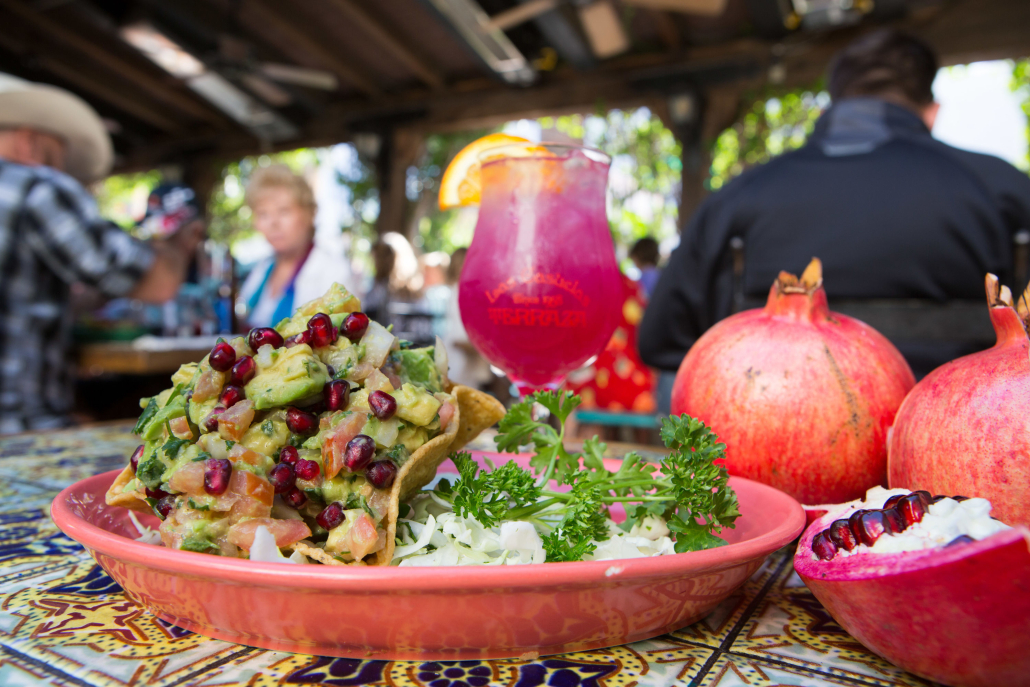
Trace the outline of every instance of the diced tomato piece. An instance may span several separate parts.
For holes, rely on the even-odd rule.
[[[290,519],[286,520],[267,518],[255,518],[231,525],[227,537],[230,542],[241,548],[249,550],[253,544],[255,533],[258,526],[265,526],[275,539],[277,546],[284,547],[311,536],[311,532],[307,525],[301,520]]]
[[[205,465],[204,461],[188,463],[175,472],[170,478],[169,485],[173,491],[186,494],[190,496],[202,496],[206,495],[204,485]]]
[[[268,480],[242,469],[234,469],[230,481],[228,492],[234,494],[237,498],[230,511],[230,519],[235,522],[244,517],[269,517],[274,496],[274,490]]]
[[[441,430],[446,430],[455,413],[455,407],[449,402],[444,402],[441,406],[438,412],[439,413]]]
[[[350,544],[349,551],[355,560],[360,560],[370,553],[378,550],[377,546],[380,538],[372,519],[367,513],[363,513],[350,525],[349,534]]]
[[[236,443],[228,453],[228,458],[233,464],[242,463],[257,467],[263,467],[268,460],[265,456],[247,448],[241,444]]]
[[[371,494],[367,500],[368,506],[377,514],[377,520],[381,520],[388,512],[391,500],[391,490],[379,489],[372,489]]]
[[[325,479],[333,479],[344,467],[344,456],[347,444],[363,429],[367,421],[367,414],[359,412],[355,412],[345,418],[341,422],[335,429],[333,434],[327,436],[322,448],[323,461],[325,469]]]
[[[225,374],[212,369],[208,369],[199,376],[193,392],[192,400],[200,403],[219,396],[225,381]]]
[[[176,438],[189,440],[194,438],[187,418],[184,416],[173,419],[169,423],[173,434]]]
[[[238,402],[219,416],[218,423],[219,434],[223,439],[239,441],[250,426],[254,418],[255,414],[252,401],[248,399]]]

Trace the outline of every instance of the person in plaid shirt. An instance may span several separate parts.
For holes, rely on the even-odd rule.
[[[159,304],[175,296],[200,237],[200,230],[177,235],[165,241],[144,244],[100,216],[96,203],[81,184],[104,176],[111,166],[111,143],[99,117],[85,102],[66,91],[0,74],[0,434],[67,426],[73,402],[73,372],[69,354],[73,324],[69,306],[72,284],[86,284],[108,297],[127,296]]]

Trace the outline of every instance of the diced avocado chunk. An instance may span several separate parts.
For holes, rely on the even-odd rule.
[[[156,440],[146,443],[143,455],[140,458],[136,472],[136,478],[148,488],[155,489],[161,485],[163,475],[168,466],[166,462],[162,460],[158,452],[159,444]]]
[[[397,442],[410,452],[414,452],[428,441],[429,437],[427,430],[423,427],[407,426],[400,430]]]
[[[189,387],[197,374],[200,366],[196,363],[188,363],[180,366],[180,368],[172,376],[171,380],[174,385],[182,384]]]
[[[189,416],[193,423],[200,426],[202,422],[210,413],[219,402],[219,398],[216,396],[206,401],[200,402],[191,399],[188,406]]]
[[[189,537],[184,539],[180,547],[181,550],[202,553],[219,552],[219,548],[214,544],[206,539],[198,537]]]
[[[348,536],[349,530],[357,519],[363,515],[365,511],[361,509],[344,510],[345,521],[339,526],[330,531],[325,547],[325,551],[334,554],[346,554],[350,552],[345,548],[349,540]]]
[[[436,393],[443,390],[443,380],[435,361],[435,350],[433,346],[424,348],[403,349],[392,352],[390,356],[390,363],[401,381],[423,387],[431,393]]]
[[[397,441],[400,427],[400,423],[396,417],[383,421],[375,417],[370,415],[368,421],[361,432],[374,440],[377,447],[384,448],[391,448]]]
[[[321,492],[323,500],[328,503],[338,502],[346,504],[350,495],[356,493],[360,487],[365,482],[363,478],[359,479],[358,475],[345,472],[336,476],[331,480],[323,480],[321,487]]]
[[[146,441],[151,441],[160,437],[163,429],[166,422],[186,415],[185,400],[183,396],[179,395],[172,398],[162,407],[146,422],[141,434],[142,438]]]
[[[256,420],[245,433],[239,442],[249,449],[267,456],[274,456],[278,454],[280,448],[288,443],[290,436],[290,431],[283,417],[276,417],[270,416],[262,420]]]
[[[397,402],[397,416],[403,420],[418,426],[425,426],[431,423],[436,416],[442,404],[432,395],[426,391],[409,383],[404,383],[400,389],[395,391],[391,394]]]
[[[288,349],[284,349],[273,365],[259,372],[245,387],[246,397],[254,402],[255,409],[262,410],[289,405],[320,393],[329,379],[325,365],[319,361],[307,344],[301,344]]]

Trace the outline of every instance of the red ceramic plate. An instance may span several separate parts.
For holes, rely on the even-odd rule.
[[[106,506],[103,496],[119,472],[113,471],[80,481],[60,493],[53,503],[52,518],[66,534],[83,545],[134,601],[171,623],[210,637],[273,650],[341,657],[426,660],[527,657],[607,647],[657,636],[699,620],[743,583],[769,554],[798,537],[805,523],[805,512],[794,499],[771,487],[737,477],[729,481],[738,494],[741,514],[735,529],[723,532],[730,544],[713,550],[641,559],[496,567],[366,568],[262,563],[173,550],[133,541],[137,534],[124,509]],[[156,517],[143,517],[144,524],[157,527]],[[448,461],[440,472],[456,472]],[[490,454],[497,463],[510,458]]]

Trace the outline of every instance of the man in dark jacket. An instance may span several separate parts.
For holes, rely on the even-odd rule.
[[[1018,294],[1025,284],[1014,284],[1014,239],[1020,230],[1030,229],[1030,178],[999,158],[956,149],[931,138],[930,132],[938,109],[930,89],[937,70],[936,57],[926,45],[904,34],[887,30],[865,35],[842,51],[831,65],[828,84],[833,106],[821,116],[806,145],[744,174],[707,199],[691,219],[656,288],[640,329],[640,352],[644,362],[664,370],[676,370],[688,349],[709,328],[738,309],[759,306],[781,269],[799,274],[813,256],[821,258],[831,309],[854,314],[880,329],[901,349],[918,377],[951,359],[991,343],[983,287],[985,273],[994,272]]]

